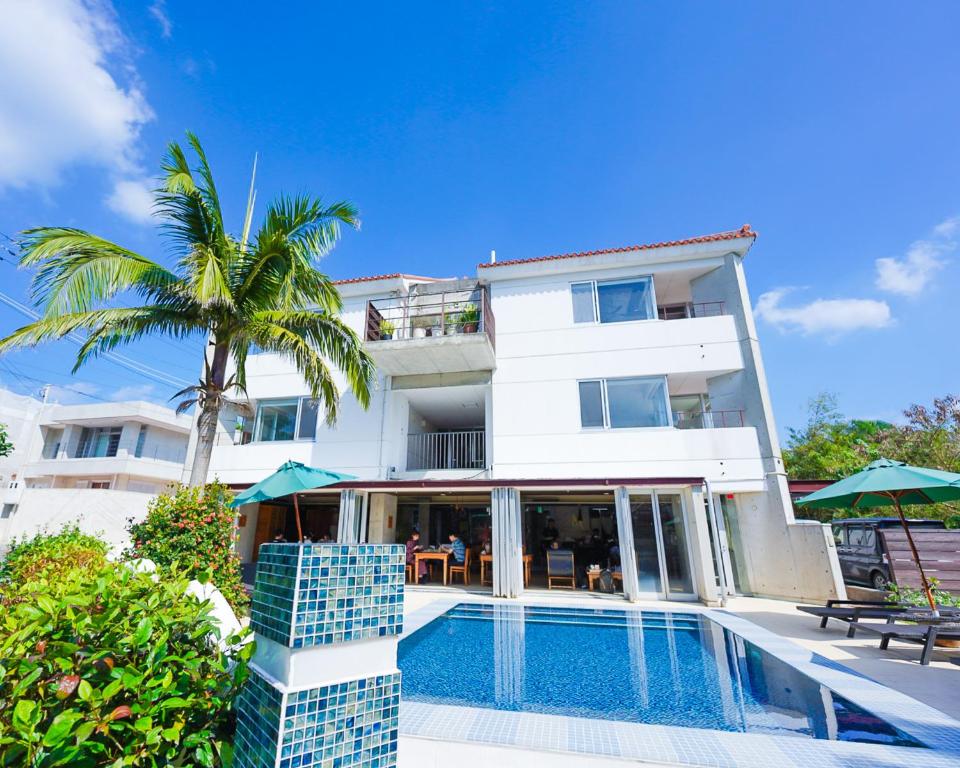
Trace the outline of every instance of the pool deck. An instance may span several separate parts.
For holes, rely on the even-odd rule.
[[[929,667],[918,665],[920,646],[899,644],[880,652],[877,639],[868,636],[846,639],[846,626],[834,621],[821,631],[818,620],[796,610],[796,603],[758,598],[735,598],[723,609],[708,609],[697,603],[671,602],[626,603],[616,596],[531,589],[518,603],[686,612],[704,611],[713,619],[759,645],[932,746],[932,751],[780,736],[720,732],[467,708],[435,706],[412,701],[401,705],[400,768],[423,768],[457,763],[465,768],[482,765],[503,768],[562,765],[572,768],[611,768],[624,760],[655,766],[719,766],[735,768],[754,766],[825,768],[868,765],[885,768],[902,765],[960,766],[960,667],[949,662],[960,657],[960,650],[937,651]],[[459,590],[415,588],[405,591],[405,635],[413,632],[458,602],[493,602],[492,598]]]

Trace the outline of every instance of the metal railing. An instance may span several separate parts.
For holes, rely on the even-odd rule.
[[[704,429],[744,427],[744,412],[740,410],[714,410],[712,411],[673,411],[673,424],[676,429]]]
[[[482,429],[460,431],[412,434],[408,436],[407,470],[454,469],[482,469],[486,466],[485,455],[485,433]]]
[[[368,301],[365,334],[365,341],[382,341],[446,336],[464,334],[485,333],[494,346],[494,320],[490,305],[488,289],[483,285],[472,289],[434,293],[413,294],[398,298]]]
[[[713,302],[681,303],[658,305],[658,317],[662,320],[697,318],[721,316],[726,314],[724,302],[720,301]]]

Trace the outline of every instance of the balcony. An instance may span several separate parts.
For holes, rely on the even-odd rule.
[[[688,302],[658,305],[658,317],[662,320],[668,320],[713,317],[721,316],[726,314],[724,302],[720,301],[694,303]]]
[[[742,410],[714,410],[710,411],[673,411],[673,426],[678,429],[704,429],[727,428],[738,428],[744,426],[744,414]]]
[[[452,469],[457,470],[470,469],[481,470],[485,468],[485,432],[481,429],[472,430],[414,434],[408,435],[407,470],[435,470]]]
[[[402,375],[491,370],[495,367],[495,327],[487,287],[474,284],[465,288],[446,291],[438,289],[435,284],[420,292],[412,292],[406,296],[368,302],[364,337],[367,349],[380,370],[391,375]]]

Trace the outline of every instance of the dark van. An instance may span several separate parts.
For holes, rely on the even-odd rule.
[[[831,522],[844,581],[850,583],[867,585],[882,591],[891,579],[887,554],[885,554],[878,531],[887,528],[902,528],[899,518],[852,518],[843,520],[836,520]],[[911,528],[932,529],[943,529],[947,526],[941,520],[908,520]]]

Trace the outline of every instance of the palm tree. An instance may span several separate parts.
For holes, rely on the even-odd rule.
[[[327,206],[308,196],[280,196],[269,205],[259,230],[251,237],[256,161],[240,236],[227,233],[213,175],[198,138],[188,132],[188,141],[196,156],[196,167],[192,169],[180,144],[171,141],[162,164],[162,184],[155,192],[155,212],[177,259],[170,268],[86,231],[59,227],[34,228],[23,232],[20,265],[36,269],[30,291],[42,317],[0,340],[0,352],[60,338],[79,331],[87,334],[75,360],[74,371],[93,357],[152,334],[181,339],[201,334],[208,339],[200,382],[174,395],[190,397],[179,405],[181,411],[196,403],[198,438],[190,478],[191,486],[205,483],[220,411],[230,391],[245,394],[245,362],[252,346],[284,356],[295,364],[330,425],[337,418],[339,393],[328,363],[341,371],[360,405],[368,407],[374,368],[357,335],[340,320],[341,299],[333,283],[314,264],[334,247],[342,225],[360,227],[356,209],[346,201]],[[122,293],[138,296],[137,306],[117,306],[113,300]],[[227,376],[230,360],[234,370]]]

